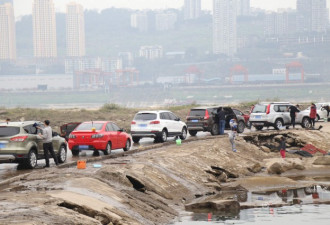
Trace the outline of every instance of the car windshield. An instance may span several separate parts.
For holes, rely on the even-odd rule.
[[[0,126],[0,137],[8,137],[13,136],[19,134],[20,130],[20,128],[18,127],[14,127]]]
[[[205,114],[205,110],[203,109],[192,109],[190,112],[189,116],[204,116]]]
[[[76,129],[76,131],[81,131],[92,130],[92,128],[96,128],[94,129],[99,131],[100,130],[101,130],[104,124],[105,123],[82,123],[84,124],[80,124]]]
[[[255,105],[255,107],[253,109],[252,113],[266,113],[267,106],[265,105]]]
[[[78,123],[69,123],[71,124],[64,125],[61,127],[61,131],[64,132],[71,132],[80,124]]]
[[[153,120],[157,119],[157,114],[153,113],[138,113],[140,114],[136,114],[135,118],[133,119],[137,121],[141,120],[139,121],[143,120],[141,121]]]

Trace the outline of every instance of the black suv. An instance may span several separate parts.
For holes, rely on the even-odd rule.
[[[212,135],[219,135],[219,122],[217,114],[218,109],[222,106],[214,107],[200,107],[192,108],[189,113],[187,117],[187,122],[186,122],[190,136],[194,136],[200,131],[207,132],[211,132]],[[237,122],[238,126],[237,133],[243,133],[245,128],[245,121],[243,116],[237,115],[234,112],[231,107],[222,107],[226,115],[225,129],[230,129],[229,123],[231,119],[235,118]]]

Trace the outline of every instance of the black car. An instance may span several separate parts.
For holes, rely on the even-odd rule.
[[[219,121],[217,115],[218,109],[222,106],[212,106],[210,107],[200,107],[192,108],[189,113],[187,117],[187,123],[188,131],[191,136],[195,136],[199,131],[205,132],[209,132],[213,135],[219,135]],[[245,121],[243,116],[236,115],[231,107],[222,107],[225,113],[226,117],[225,129],[227,130],[231,128],[229,123],[231,119],[235,118],[237,122],[238,126],[237,131],[239,133],[243,133],[245,128]]]

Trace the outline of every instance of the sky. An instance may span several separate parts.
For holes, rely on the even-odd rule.
[[[184,0],[53,0],[57,12],[65,12],[65,5],[70,2],[74,1],[79,3],[83,5],[85,9],[94,9],[101,10],[105,8],[115,7],[119,7],[137,9],[148,9],[171,8],[179,8],[183,6]],[[279,8],[295,8],[296,0],[251,0],[251,6],[253,7],[276,11]],[[31,14],[32,8],[32,4],[33,0],[14,0],[15,15],[18,17],[27,14]],[[202,0],[202,7],[205,9],[211,9],[213,0]]]

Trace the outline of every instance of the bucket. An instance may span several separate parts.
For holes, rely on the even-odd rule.
[[[86,160],[78,160],[77,163],[77,169],[86,169]]]
[[[328,122],[328,118],[324,118],[324,122]]]
[[[182,142],[180,138],[179,137],[176,141],[177,146],[178,145],[181,145]]]

